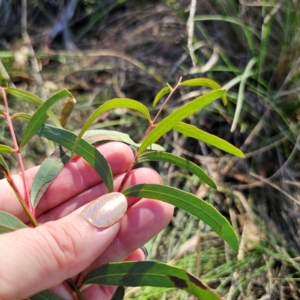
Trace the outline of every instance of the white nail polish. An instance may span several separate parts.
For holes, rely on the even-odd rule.
[[[122,193],[114,192],[102,196],[95,200],[90,203],[80,214],[82,216],[86,219],[93,225],[98,228],[103,228],[111,226],[120,220],[125,214],[127,210],[127,199]]]

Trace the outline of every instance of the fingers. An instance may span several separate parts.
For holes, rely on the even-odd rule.
[[[94,186],[92,188],[88,189],[49,211],[41,215],[38,219],[39,224],[44,223],[48,221],[55,220],[63,217],[86,204],[101,196],[107,192],[105,185],[102,183]],[[147,183],[154,183],[161,184],[161,178],[158,173],[151,169],[145,168],[140,168],[138,169],[134,169],[131,173],[123,188],[123,191],[130,186]],[[124,176],[124,174],[117,176],[114,180],[114,191],[118,191],[120,185]],[[128,197],[128,208],[141,198],[132,197]]]
[[[127,202],[125,197],[117,197],[112,200],[108,199],[106,203],[108,204],[103,210],[97,208],[96,214],[91,215],[90,210],[80,215],[78,211],[58,221],[46,223],[42,226],[35,228],[27,228],[11,233],[0,235],[0,254],[5,258],[0,265],[0,299],[23,299],[36,293],[54,286],[65,280],[79,273],[92,263],[107,247],[114,239],[120,227],[120,222],[118,222],[123,216],[126,210]],[[97,229],[90,223],[99,220],[105,220],[109,223],[112,219],[115,223],[110,227],[102,229]],[[107,212],[107,208],[113,207],[118,213],[113,215]],[[124,208],[121,214],[120,208]]]
[[[80,158],[72,162],[67,163],[63,169],[49,187],[44,195],[42,200],[39,205],[36,212],[37,216],[50,209],[62,203],[68,199],[102,182],[101,178],[91,166],[81,158]],[[110,165],[114,176],[122,173],[126,171],[133,160],[133,153],[129,146],[122,143],[112,142],[97,147],[98,149],[106,159]],[[12,214],[24,221],[27,221],[27,217],[6,180],[0,180],[0,187],[1,192],[0,201],[0,209]],[[26,171],[26,180],[30,190],[35,175],[39,167],[36,167]],[[23,199],[25,199],[23,183],[20,174],[13,176],[15,184],[18,188]]]
[[[92,270],[99,267],[104,264],[112,262],[122,261],[132,255],[136,258],[139,255],[143,256],[142,252],[131,254],[134,250],[139,248],[152,238],[168,224],[173,214],[173,206],[163,202],[146,199],[142,199],[135,204],[129,209],[122,220],[121,227],[117,235],[113,241],[97,260],[95,260],[91,266],[81,274],[78,283],[80,284],[86,275]],[[104,296],[111,292],[111,287],[95,285],[92,285],[85,288],[84,286],[82,292],[86,299],[92,300],[103,299],[111,299]]]

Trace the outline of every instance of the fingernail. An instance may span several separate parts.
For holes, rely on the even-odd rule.
[[[148,255],[148,250],[143,246],[139,248],[143,251],[145,257],[145,261],[147,259]]]
[[[90,203],[80,214],[82,216],[87,220],[93,225],[98,228],[103,228],[112,226],[114,224],[122,218],[126,212],[127,208],[127,199],[122,193],[114,192],[102,196]]]

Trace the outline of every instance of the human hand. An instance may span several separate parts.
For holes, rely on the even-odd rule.
[[[70,293],[60,283],[69,278],[73,278],[75,282],[80,282],[85,275],[92,270],[108,262],[128,260],[145,260],[144,254],[139,248],[166,226],[172,217],[173,207],[169,204],[149,199],[127,198],[128,209],[125,215],[117,222],[108,228],[96,229],[80,214],[86,204],[108,192],[99,176],[82,158],[78,159],[67,164],[50,186],[37,207],[36,214],[38,222],[44,225],[34,228],[28,228],[0,235],[0,251],[1,255],[0,272],[0,300],[25,298],[40,291],[51,288],[56,293],[65,299],[72,299]],[[114,178],[114,187],[117,192],[125,172],[133,160],[133,155],[129,146],[119,143],[113,142],[99,146],[98,149],[110,164]],[[5,180],[0,180],[0,210],[5,211],[14,215],[25,223],[29,221],[13,192]],[[161,179],[155,171],[145,168],[140,168],[133,170],[124,187],[145,183],[161,183]],[[115,291],[115,287],[92,285],[85,288],[82,293],[87,300],[110,299]],[[30,188],[38,167],[34,167],[26,172],[26,180]],[[20,174],[13,177],[22,197],[24,198],[23,184]]]

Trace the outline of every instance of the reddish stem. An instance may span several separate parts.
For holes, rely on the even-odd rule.
[[[8,102],[4,88],[0,87],[1,92],[3,97],[3,100],[5,108],[5,113],[4,113],[7,120],[11,135],[14,145],[14,149],[16,152],[18,159],[21,171],[23,182],[25,194],[25,201],[24,201],[28,209],[31,214],[33,219],[36,221],[35,213],[32,207],[30,202],[29,191],[26,181],[25,172],[25,170],[22,158],[18,144],[16,138],[12,122],[9,112]]]
[[[151,121],[149,126],[144,137],[144,139],[146,138],[151,131],[155,128],[155,124],[154,124],[157,119],[172,96],[179,86],[182,80],[182,77],[180,77],[178,82],[174,88],[171,88],[171,91],[166,99],[160,108],[153,120]],[[129,167],[122,181],[118,190],[120,192],[121,192],[132,170],[134,166],[137,161],[140,154],[137,151],[137,155],[136,153],[134,160]]]

